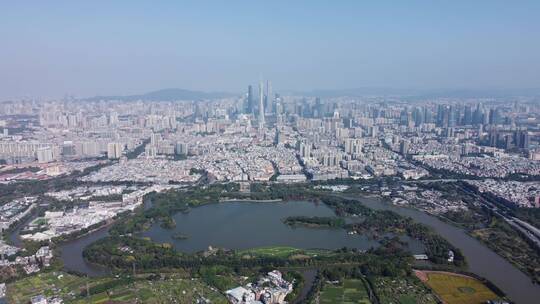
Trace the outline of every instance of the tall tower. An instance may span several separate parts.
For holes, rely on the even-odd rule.
[[[261,130],[263,129],[265,124],[265,120],[264,103],[263,82],[261,81],[259,85],[259,110],[259,119],[258,117],[259,125],[259,130]]]
[[[253,94],[253,90],[251,85],[249,85],[248,87],[247,104],[247,110],[246,108],[248,114],[253,114],[254,110]]]
[[[270,81],[268,80],[267,79],[266,94],[266,113],[271,113],[273,112],[274,104],[274,100],[272,92],[272,85]]]

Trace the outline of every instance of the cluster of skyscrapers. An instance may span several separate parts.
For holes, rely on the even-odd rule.
[[[255,117],[257,117],[259,130],[265,126],[266,120],[265,116],[276,112],[277,104],[280,98],[278,94],[273,95],[272,89],[272,85],[270,81],[266,81],[266,87],[263,82],[264,81],[260,81],[258,88],[258,98],[256,98],[252,85],[249,85],[248,88],[247,95],[245,99],[244,109],[243,113],[252,115]]]

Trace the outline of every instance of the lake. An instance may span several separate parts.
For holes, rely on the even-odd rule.
[[[335,249],[344,247],[355,248],[366,250],[379,245],[378,241],[371,239],[364,235],[349,235],[342,229],[309,228],[305,227],[292,227],[283,223],[283,219],[290,216],[335,216],[334,212],[324,204],[317,204],[305,201],[291,201],[278,203],[244,202],[231,202],[216,204],[211,204],[191,209],[190,213],[179,213],[173,216],[176,223],[175,229],[163,229],[157,222],[148,230],[141,234],[145,237],[149,237],[156,242],[173,244],[176,249],[183,252],[192,253],[206,249],[210,246],[231,249],[244,249],[268,246],[288,246],[305,249],[321,248],[326,249]],[[416,240],[405,237],[401,237],[410,245],[410,250],[416,253],[423,253],[422,244]],[[187,239],[178,240],[173,238],[174,233],[181,233],[187,235]]]
[[[285,217],[294,215],[315,216],[333,216],[333,211],[324,205],[307,202],[261,203],[233,202],[227,203],[215,204],[194,208],[187,214],[182,213],[174,215],[177,226],[171,230],[162,229],[157,224],[143,234],[158,242],[167,242],[173,244],[179,250],[186,252],[193,252],[206,249],[209,245],[237,249],[276,245],[285,245],[303,248],[337,248],[345,246],[366,249],[372,246],[376,246],[378,242],[359,235],[348,235],[343,230],[299,228],[291,228],[280,221]],[[423,212],[412,209],[394,206],[374,197],[356,196],[352,197],[369,208],[390,210],[402,215],[411,217],[416,221],[431,227],[455,246],[461,249],[469,264],[469,271],[485,278],[494,283],[516,303],[537,303],[540,298],[540,286],[533,284],[526,275],[475,239],[466,234],[462,229],[453,226]],[[106,235],[108,227],[97,232],[61,245],[62,255],[66,268],[93,275],[107,273],[103,269],[85,263],[81,254],[84,246]],[[190,238],[183,240],[173,240],[172,235],[176,232],[187,234]],[[411,250],[414,254],[422,247],[411,241]]]

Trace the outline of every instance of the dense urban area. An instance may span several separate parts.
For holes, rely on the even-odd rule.
[[[0,297],[9,303],[268,303],[533,303],[539,294],[540,272],[540,105],[538,97],[439,97],[342,95],[329,97],[275,93],[270,81],[261,81],[258,87],[248,86],[245,94],[207,94],[171,89],[138,96],[51,100],[25,99],[0,103]],[[468,244],[493,255],[484,256],[508,268],[481,266]],[[199,233],[227,233],[230,243],[212,243],[199,237]],[[281,231],[273,244],[258,242],[274,231]],[[293,237],[298,232],[310,237],[309,244]],[[273,215],[280,219],[270,225],[263,218]],[[203,218],[213,212],[224,212],[224,217]],[[202,221],[190,220],[202,209]],[[519,282],[517,287],[506,283],[505,278]],[[460,235],[456,239],[438,226]]]

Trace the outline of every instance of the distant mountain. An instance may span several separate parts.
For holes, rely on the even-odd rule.
[[[111,100],[134,101],[140,100],[147,101],[163,101],[186,100],[193,100],[210,99],[232,97],[239,95],[225,92],[204,92],[173,88],[169,89],[164,89],[150,92],[143,94],[137,95],[115,96],[98,96],[87,98],[82,98],[79,100],[87,100],[91,101],[102,100]]]
[[[290,93],[294,95],[326,98],[333,97],[350,96],[348,97],[371,96],[411,96],[419,94],[422,91],[411,89],[397,89],[393,88],[373,87],[365,87],[361,88],[341,89],[322,89],[300,92],[302,91],[291,91]]]
[[[499,88],[487,88],[483,89],[445,89],[426,91],[417,97],[439,97],[462,98],[494,98],[515,97],[519,96],[530,97],[536,97],[540,96],[540,89],[538,88],[505,89]]]
[[[294,95],[326,98],[346,96],[352,97],[373,96],[400,96],[414,98],[436,98],[440,97],[457,98],[496,98],[522,96],[540,96],[540,88],[508,89],[495,88],[479,89],[405,89],[375,87],[366,87],[362,88],[345,89],[323,90],[314,90],[305,92],[297,91],[287,92]]]
[[[352,97],[375,96],[395,96],[406,97],[410,99],[439,98],[439,97],[456,98],[497,98],[521,96],[533,96],[540,97],[540,88],[512,89],[502,89],[498,88],[484,89],[407,89],[376,87],[363,87],[365,88],[316,90],[308,91],[281,91],[282,95],[295,95],[299,96],[327,98],[347,96]],[[224,92],[205,92],[171,88],[154,91],[148,93],[137,95],[113,96],[98,96],[78,99],[83,101],[110,100],[135,101],[139,100],[146,101],[163,101],[186,100],[197,100],[223,98],[238,96],[240,94]]]

